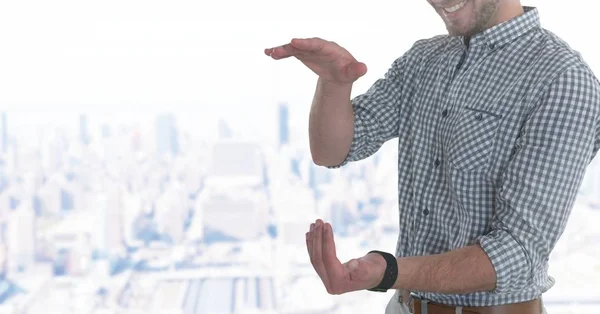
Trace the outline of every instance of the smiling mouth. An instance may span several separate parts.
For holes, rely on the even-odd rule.
[[[443,8],[444,12],[447,13],[454,13],[458,11],[464,7],[467,4],[468,0],[465,0],[460,3],[457,4],[450,7]]]

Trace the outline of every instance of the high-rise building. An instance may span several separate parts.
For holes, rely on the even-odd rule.
[[[203,216],[202,218],[203,213],[202,208],[204,201],[202,198],[199,197],[194,200],[193,210],[193,214],[191,218],[189,227],[187,231],[187,238],[191,241],[201,241],[204,236],[204,229]]]
[[[111,129],[109,125],[107,124],[103,124],[101,127],[101,134],[103,138],[107,138],[111,136]]]
[[[117,183],[107,179],[104,184],[111,187],[106,189],[105,193],[98,194],[93,202],[95,205],[95,214],[98,220],[96,227],[94,241],[94,246],[96,249],[96,256],[108,258],[108,273],[114,274],[126,259],[127,255],[124,231],[124,196],[127,190]]]
[[[34,207],[39,212],[44,215],[54,215],[70,211],[84,209],[84,193],[82,185],[68,180],[63,174],[55,173],[46,180],[45,184],[41,185],[37,194],[38,199]]]
[[[188,214],[188,206],[186,198],[186,193],[181,185],[175,185],[168,188],[157,200],[155,206],[155,221],[159,231],[162,235],[167,237],[172,243],[177,244],[183,240],[185,235],[185,224]]]
[[[279,127],[279,147],[280,147],[289,143],[289,109],[287,104],[282,102],[279,106],[279,119],[278,123]]]
[[[225,120],[221,119],[220,118],[218,125],[218,136],[220,140],[232,139],[233,133],[231,129]]]
[[[170,154],[175,157],[179,151],[178,134],[176,125],[176,121],[174,115],[170,114],[159,115],[156,119],[156,129],[157,149],[157,153],[161,155]]]
[[[0,195],[7,187],[8,189],[9,182],[8,177],[5,173],[5,169],[2,168],[4,167],[0,167]]]
[[[331,225],[335,227],[335,232],[345,237],[348,233],[348,228],[352,220],[353,220],[349,211],[348,208],[341,203],[334,202],[331,206],[330,211],[330,216],[329,220],[331,221]]]
[[[90,140],[89,137],[88,125],[88,121],[87,116],[82,114],[79,118],[80,134],[80,139],[82,144],[84,145],[88,145]]]
[[[106,214],[105,227],[106,232],[105,235],[107,252],[109,256],[118,256],[123,255],[125,249],[124,245],[124,233],[123,218],[124,214],[123,201],[124,188],[116,187],[110,190],[104,203],[105,207],[104,208]]]
[[[91,243],[91,235],[89,231],[71,222],[63,222],[63,224],[59,225],[46,234],[49,238],[52,252],[53,271],[55,275],[67,275],[75,276],[87,274],[91,267],[93,251]]]
[[[3,153],[7,153],[8,149],[8,133],[7,120],[7,116],[5,112],[4,111],[1,115],[1,119],[0,124],[1,122],[0,131],[0,152]]]
[[[218,182],[230,184],[249,185],[262,185],[264,182],[264,157],[259,145],[257,143],[237,141],[224,141],[216,143],[213,149],[211,165],[208,175],[209,175],[205,182],[208,185],[212,185]]]
[[[204,240],[209,242],[220,241],[240,241],[251,240],[261,235],[266,233],[269,220],[269,205],[268,200],[265,194],[248,189],[249,190],[225,191],[208,191],[199,197],[199,205],[204,226]]]
[[[22,203],[15,211],[11,212],[7,222],[6,238],[8,255],[8,264],[9,272],[17,272],[24,271],[33,266],[35,259],[35,214],[31,200]]]
[[[6,245],[3,241],[0,241],[0,283],[6,277],[7,269],[8,257],[7,253],[8,251]]]

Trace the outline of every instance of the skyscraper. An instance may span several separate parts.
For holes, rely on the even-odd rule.
[[[33,266],[35,253],[35,215],[31,201],[27,201],[22,203],[15,211],[11,212],[7,222],[6,236],[8,253],[8,260],[10,272],[17,272],[25,270]]]
[[[178,154],[179,150],[178,137],[175,118],[172,114],[165,114],[159,115],[156,119],[156,123],[157,153],[161,155],[168,153],[174,156]]]
[[[279,147],[280,147],[289,143],[289,109],[287,104],[285,103],[280,103],[279,108]]]
[[[4,111],[1,115],[1,119],[0,138],[0,152],[2,153],[6,153],[8,149],[8,135],[7,120],[7,116],[5,112]]]
[[[103,138],[107,138],[111,136],[111,130],[110,125],[106,124],[103,124],[101,127],[101,134]]]
[[[265,170],[264,157],[259,145],[253,142],[233,141],[223,141],[215,144],[212,153],[210,170],[204,184],[211,185],[218,182],[224,182],[248,185],[259,185],[264,183]]]
[[[220,140],[222,140],[231,139],[233,135],[232,131],[226,121],[222,119],[220,119],[218,125],[218,136]]]
[[[183,240],[185,235],[185,222],[188,215],[188,205],[186,201],[187,194],[184,191],[183,187],[179,184],[173,184],[156,200],[155,207],[155,215],[156,223],[160,233],[168,238],[172,243],[177,244]]]
[[[127,257],[127,250],[124,237],[124,198],[126,191],[124,187],[116,182],[106,181],[105,185],[110,185],[105,194],[99,195],[96,201],[97,206],[97,213],[99,218],[98,225],[100,237],[97,240],[98,250],[101,256],[106,256],[108,259],[108,271],[110,275],[117,273],[122,269]]]
[[[88,116],[81,114],[79,118],[80,126],[80,139],[82,144],[84,145],[88,145],[89,143],[88,121],[87,117]]]
[[[239,189],[232,191],[208,190],[200,196],[198,204],[201,209],[202,221],[204,228],[203,232],[204,240],[209,242],[232,241],[242,241],[253,240],[262,234],[266,233],[269,217],[269,202],[266,194],[257,192],[251,189]]]

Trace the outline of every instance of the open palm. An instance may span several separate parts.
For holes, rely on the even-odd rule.
[[[378,254],[368,254],[357,259],[353,259],[343,264],[337,259],[333,231],[331,225],[320,220],[318,220],[310,226],[310,231],[306,233],[306,243],[311,262],[314,268],[321,279],[329,294],[342,294],[348,292],[367,289],[377,286],[383,277],[384,271],[386,267],[386,261]]]

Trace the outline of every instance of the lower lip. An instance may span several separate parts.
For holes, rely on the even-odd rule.
[[[448,12],[444,9],[442,9],[442,11],[445,17],[450,20],[458,18],[462,12],[464,12],[467,7],[470,3],[470,1],[467,1],[463,7],[456,11],[451,13]]]

